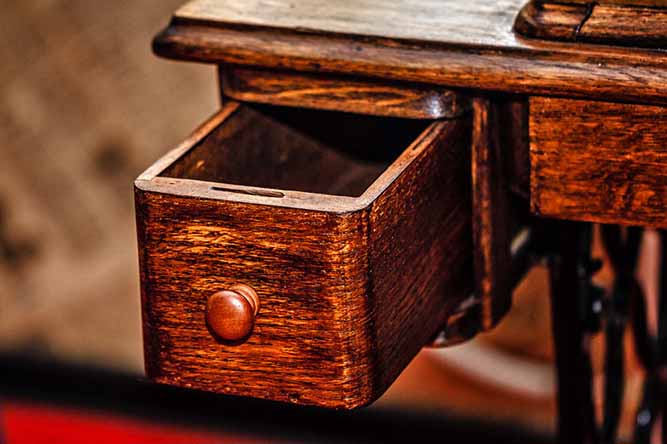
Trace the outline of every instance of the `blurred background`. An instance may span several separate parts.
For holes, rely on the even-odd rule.
[[[82,0],[27,0],[4,2],[0,22],[0,94],[0,135],[3,141],[0,153],[0,352],[105,369],[122,374],[141,376],[143,370],[138,277],[132,183],[135,177],[216,110],[218,103],[215,69],[210,66],[171,62],[153,56],[150,49],[151,38],[167,23],[171,13],[183,0],[144,0],[105,2]],[[554,388],[546,271],[538,266],[518,290],[511,314],[492,335],[485,335],[468,344],[444,351],[424,350],[373,409],[389,408],[506,422],[545,434],[553,430]],[[628,388],[631,401],[639,386],[631,381]],[[600,278],[603,283],[610,277],[603,272]]]
[[[217,109],[215,68],[163,61],[152,55],[150,45],[152,37],[166,22],[181,0],[144,0],[115,2],[47,0],[5,1],[0,19],[0,53],[4,62],[0,68],[0,134],[4,142],[0,151],[0,347],[19,348],[73,360],[90,362],[135,372],[142,371],[136,247],[132,179]]]

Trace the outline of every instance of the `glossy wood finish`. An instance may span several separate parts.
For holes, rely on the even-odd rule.
[[[430,119],[451,118],[459,116],[471,108],[468,100],[459,93],[434,87],[386,82],[374,82],[342,77],[330,77],[307,74],[268,71],[230,66],[220,68],[220,82],[224,95],[240,101],[307,108],[352,112],[362,114],[419,119]]]
[[[219,131],[214,131],[194,149],[188,152],[178,161],[167,166],[160,176],[218,183],[209,190],[213,197],[223,192],[273,198],[274,205],[304,205],[309,202],[317,209],[326,204],[343,208],[355,197],[361,196],[389,165],[428,125],[426,121],[384,118],[292,108],[257,106],[241,108]]]
[[[279,0],[268,2],[257,0],[194,0],[185,4],[174,13],[174,18],[203,23],[251,26],[284,30],[294,30],[322,32],[328,35],[339,34],[416,41],[444,42],[450,40],[458,40],[465,36],[486,41],[497,40],[503,20],[508,24],[522,3],[514,0],[501,0],[493,3],[473,0],[467,4],[448,0],[396,0],[388,3],[381,0],[366,0],[362,2],[329,2],[321,0],[302,0],[298,2]]]
[[[246,338],[252,331],[259,308],[259,298],[253,289],[243,284],[236,284],[229,288],[215,293],[209,297],[206,306],[206,322],[212,331],[212,333],[220,339],[227,341],[237,341]]]
[[[634,6],[642,6],[658,8],[663,8],[667,7],[667,3],[665,3],[665,0],[597,0],[595,3],[599,5]],[[590,0],[566,0],[567,4],[568,3],[591,4]]]
[[[514,26],[517,33],[530,38],[553,40],[575,41],[582,26],[589,17],[591,12],[589,4],[568,4],[534,1],[530,1],[520,12],[517,18]]]
[[[461,89],[474,99],[472,118],[431,124],[417,144],[382,165],[358,162],[366,142],[340,152],[341,145],[282,130],[280,125],[240,111],[224,125],[229,131],[213,129],[227,117],[216,117],[201,146],[211,154],[169,157],[136,185],[143,269],[147,368],[150,376],[167,383],[299,403],[349,408],[373,401],[434,332],[440,331],[435,343],[449,345],[495,326],[510,306],[517,273],[531,264],[534,244],[549,256],[559,387],[560,441],[593,442],[594,416],[587,357],[589,341],[581,323],[577,290],[589,285],[581,246],[591,241],[573,222],[536,222],[533,232],[521,229],[528,199],[539,216],[666,227],[661,106],[667,104],[667,55],[658,48],[664,44],[663,12],[650,0],[634,0],[632,7],[617,1],[530,3],[513,26],[524,0],[412,0],[363,2],[196,0],[179,10],[153,47],[162,56],[219,64],[223,98],[387,116],[439,118],[427,110],[442,103],[436,88]],[[251,336],[230,348],[216,348],[189,315],[200,309],[202,295],[228,278],[251,283],[268,301]],[[247,159],[262,158],[273,172],[249,174]],[[338,120],[319,119],[320,124],[338,129]],[[216,261],[195,258],[211,251]],[[422,154],[401,163],[415,148]],[[248,132],[259,121],[266,130]],[[333,174],[318,174],[320,164]],[[225,172],[230,166],[242,176]],[[177,301],[173,294],[189,295]]]
[[[311,132],[311,123],[336,118],[316,116],[305,124],[289,120],[292,110],[283,118],[259,108],[255,111],[232,102],[181,146],[156,163],[136,181],[137,218],[142,284],[146,370],[151,378],[168,384],[295,403],[348,409],[366,404],[377,398],[472,292],[469,160],[470,122],[466,118],[431,123],[410,146],[404,145],[397,156],[360,196],[321,194],[332,191],[311,175],[313,183],[283,182],[288,177],[262,177],[261,165],[266,159],[261,150],[256,152],[257,168],[239,168],[238,157],[231,168],[246,172],[246,179],[260,175],[256,185],[214,182],[215,177],[229,177],[207,152],[224,157],[225,146],[246,152],[263,131],[256,123],[268,124],[274,152],[284,152],[281,143],[321,152],[330,140]],[[208,296],[237,282],[254,287],[262,304],[252,334],[244,341],[230,345],[215,340],[206,327],[204,312]],[[368,134],[388,133],[417,123],[409,120],[363,131]],[[266,184],[285,184],[303,191],[262,187]],[[336,168],[337,158],[325,157],[326,165]],[[372,117],[353,116],[357,125],[366,120]],[[388,148],[380,143],[376,151],[383,154]],[[281,130],[291,135],[281,142]],[[286,158],[301,162],[293,152]],[[201,149],[206,153],[191,157]]]
[[[526,246],[531,236],[528,202],[529,188],[528,102],[526,98],[499,96],[477,97],[473,103],[472,165],[473,199],[472,217],[473,223],[473,248],[475,260],[475,294],[480,302],[480,324],[482,329],[488,330],[496,326],[511,307],[513,290],[530,266],[530,259],[526,257]]]
[[[667,114],[663,107],[545,98],[531,98],[530,107],[531,165],[531,205],[535,213],[542,216],[607,223],[661,227],[667,227],[667,182],[664,175],[667,170],[667,137],[663,128],[667,121]]]
[[[499,117],[499,127],[501,150],[501,167],[509,188],[513,194],[528,200],[530,193],[529,131],[529,99],[524,96],[509,96],[499,99],[500,112]]]
[[[523,38],[513,32],[513,23],[525,0],[484,1],[432,0],[389,2],[377,0],[357,4],[311,0],[296,2],[282,0],[268,3],[234,0],[195,0],[177,12],[170,26],[155,39],[154,48],[159,55],[172,58],[213,63],[249,65],[281,70],[288,69],[304,72],[333,73],[443,85],[453,87],[522,93],[641,101],[667,103],[667,55],[657,50],[615,48],[593,45],[547,42]]]
[[[667,4],[661,9],[633,4],[624,4],[620,2],[579,2],[579,4],[563,4],[559,2],[545,2],[534,0],[521,10],[514,28],[522,35],[533,38],[579,42],[601,43],[613,45],[663,48],[667,43]]]
[[[581,28],[578,36],[580,40],[586,41],[621,45],[665,48],[667,45],[667,7],[661,10],[652,8],[632,8],[598,5],[593,10],[585,24]]]
[[[475,262],[476,297],[481,300],[481,324],[484,329],[491,329],[510,308],[512,292],[511,283],[511,254],[510,250],[511,234],[509,208],[509,185],[502,161],[498,104],[488,99],[478,98],[473,103],[472,170],[473,192],[473,231]]]

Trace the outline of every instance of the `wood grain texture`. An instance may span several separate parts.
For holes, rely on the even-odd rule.
[[[312,213],[305,224],[297,222],[303,216],[300,210],[180,197],[156,193],[142,193],[139,189],[137,195],[146,372],[151,379],[164,383],[225,393],[332,407],[350,407],[368,402],[372,397],[372,385],[363,377],[372,372],[369,346],[364,334],[370,327],[364,301],[365,292],[363,271],[367,262],[359,233],[366,228],[361,213],[340,216],[330,213]],[[207,329],[204,316],[206,300],[210,295],[235,283],[244,283],[254,288],[262,300],[262,311],[257,317],[253,334],[243,344],[229,345],[217,342]]]
[[[529,124],[529,99],[524,96],[510,96],[499,99],[500,112],[499,119],[500,142],[502,149],[502,165],[510,191],[528,201],[530,194],[530,187]]]
[[[383,363],[376,368],[376,383],[384,387],[392,382],[423,346],[429,343],[450,317],[457,315],[461,304],[473,292],[470,168],[470,123],[468,119],[436,123],[423,142],[429,144],[428,152],[416,159],[369,207],[369,275],[371,312],[376,313],[373,320],[378,362]]]
[[[513,146],[502,147],[500,117],[503,113],[498,102],[487,98],[476,98],[473,103],[472,164],[473,204],[473,240],[474,244],[476,295],[481,301],[481,324],[483,329],[492,329],[511,306],[513,288],[512,273],[512,260],[510,248],[513,232],[510,210],[510,186],[504,159]],[[506,127],[512,126],[513,122],[508,121]]]
[[[534,97],[530,103],[531,204],[533,212],[539,215],[559,218],[617,224],[667,227],[667,183],[665,176],[667,161],[667,141],[663,128],[667,120],[667,112],[661,107]]]
[[[635,8],[607,6],[601,4],[594,7],[591,14],[582,27],[578,35],[578,40],[632,46],[642,46],[663,48],[667,47],[667,7],[663,10],[651,8]]]
[[[351,408],[370,403],[382,393],[471,290],[468,154],[470,123],[464,119],[433,123],[358,199],[283,190],[283,198],[223,191],[211,193],[212,182],[163,177],[158,175],[207,137],[212,130],[233,120],[243,108],[232,102],[187,141],[155,164],[135,182],[147,375],[158,382],[231,394],[339,408]],[[205,304],[210,295],[237,282],[254,288],[262,302],[253,332],[245,342],[232,345],[215,341],[205,326]],[[226,187],[249,190],[256,188],[222,184]]]
[[[530,1],[520,12],[514,25],[515,31],[524,36],[533,38],[572,41],[576,40],[581,27],[590,15],[590,8],[589,4],[581,4],[577,5],[545,2],[537,1]]]
[[[361,114],[419,119],[436,119],[457,117],[469,109],[469,101],[459,93],[438,88],[409,84],[364,81],[341,77],[258,70],[238,67],[220,67],[220,81],[224,95],[240,101],[266,103],[277,105],[351,112]]]
[[[520,13],[515,24],[515,30],[522,35],[533,38],[607,44],[611,45],[661,48],[667,45],[667,8],[660,9],[638,5],[625,5],[618,2],[590,2],[583,4],[564,4],[532,0]]]
[[[521,0],[505,0],[498,2],[478,0],[463,2],[456,0],[405,2],[370,1],[353,7],[347,2],[324,2],[313,0],[299,2],[275,1],[260,7],[258,2],[228,1],[197,1],[177,12],[170,26],[155,39],[154,50],[160,55],[172,58],[221,64],[234,64],[306,72],[353,75],[504,92],[628,100],[667,103],[667,55],[657,50],[617,48],[526,39],[513,32],[512,23],[525,2]]]
[[[187,3],[174,13],[174,18],[210,23],[309,31],[330,34],[355,35],[386,38],[399,40],[439,42],[452,41],[469,42],[470,38],[486,42],[498,40],[502,26],[511,23],[524,0],[500,0],[493,2],[474,0],[465,3],[451,0],[395,0],[391,2],[380,0],[366,0],[362,2],[330,2],[323,0],[301,0],[297,2],[286,0],[276,0],[269,2],[258,0],[195,0]]]
[[[597,0],[595,3],[602,6],[610,5],[625,6],[645,6],[650,7],[663,8],[667,7],[667,2],[664,0]],[[590,0],[567,0],[563,2],[571,3],[586,4],[591,4]]]
[[[226,124],[213,131],[194,149],[186,153],[181,159],[164,170],[160,176],[250,186],[260,189],[286,190],[332,195],[359,197],[428,125],[427,121],[376,117],[314,110],[254,105],[241,107]]]

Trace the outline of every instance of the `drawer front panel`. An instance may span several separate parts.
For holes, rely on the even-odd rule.
[[[352,399],[368,399],[363,383],[369,364],[365,333],[368,329],[363,272],[367,260],[365,246],[358,244],[366,227],[360,212],[342,216],[309,211],[306,216],[299,210],[139,192],[137,197],[142,276],[147,375],[160,382],[291,402],[347,404]],[[206,302],[210,295],[238,283],[249,285],[260,295],[260,309],[253,332],[246,342],[231,345],[219,343],[207,329],[205,318]]]
[[[667,114],[664,107],[546,98],[532,98],[530,106],[531,168],[531,205],[534,213],[544,216],[607,223],[661,227],[667,227],[667,134],[664,130],[667,120]]]
[[[159,161],[136,181],[136,201],[142,289],[146,367],[149,377],[160,382],[230,394],[338,408],[352,408],[370,403],[382,394],[414,356],[427,343],[472,291],[470,187],[470,120],[437,121],[427,126],[358,198],[205,181],[222,174],[219,169],[236,163],[215,160],[226,149],[244,149],[237,141],[257,139],[240,134],[265,121],[262,114],[253,114],[253,124],[238,125],[247,108],[231,103],[182,146]],[[212,333],[206,315],[208,298],[241,283],[255,290],[260,304],[250,336],[230,344]],[[315,155],[321,148],[308,137],[292,132],[296,128],[268,119],[277,129],[262,128],[260,140],[271,140],[271,134],[279,134],[283,141],[300,141],[290,149],[304,149],[311,160],[325,158],[325,168],[337,157]],[[288,150],[280,165],[288,170],[290,158],[300,162],[304,157]],[[267,158],[263,150],[257,150],[258,169]],[[196,179],[178,176],[187,169],[200,176]],[[310,173],[320,189],[326,189],[318,175]],[[197,157],[196,149],[205,149],[206,156]]]

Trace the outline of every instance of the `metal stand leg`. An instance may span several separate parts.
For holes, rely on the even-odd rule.
[[[590,340],[585,318],[582,314],[582,295],[586,300],[586,294],[590,289],[590,251],[592,228],[590,224],[567,222],[559,222],[554,225],[551,252],[549,260],[553,332],[555,345],[557,373],[558,431],[557,442],[564,444],[596,444],[598,440],[596,430],[591,385],[592,374],[590,356]]]

